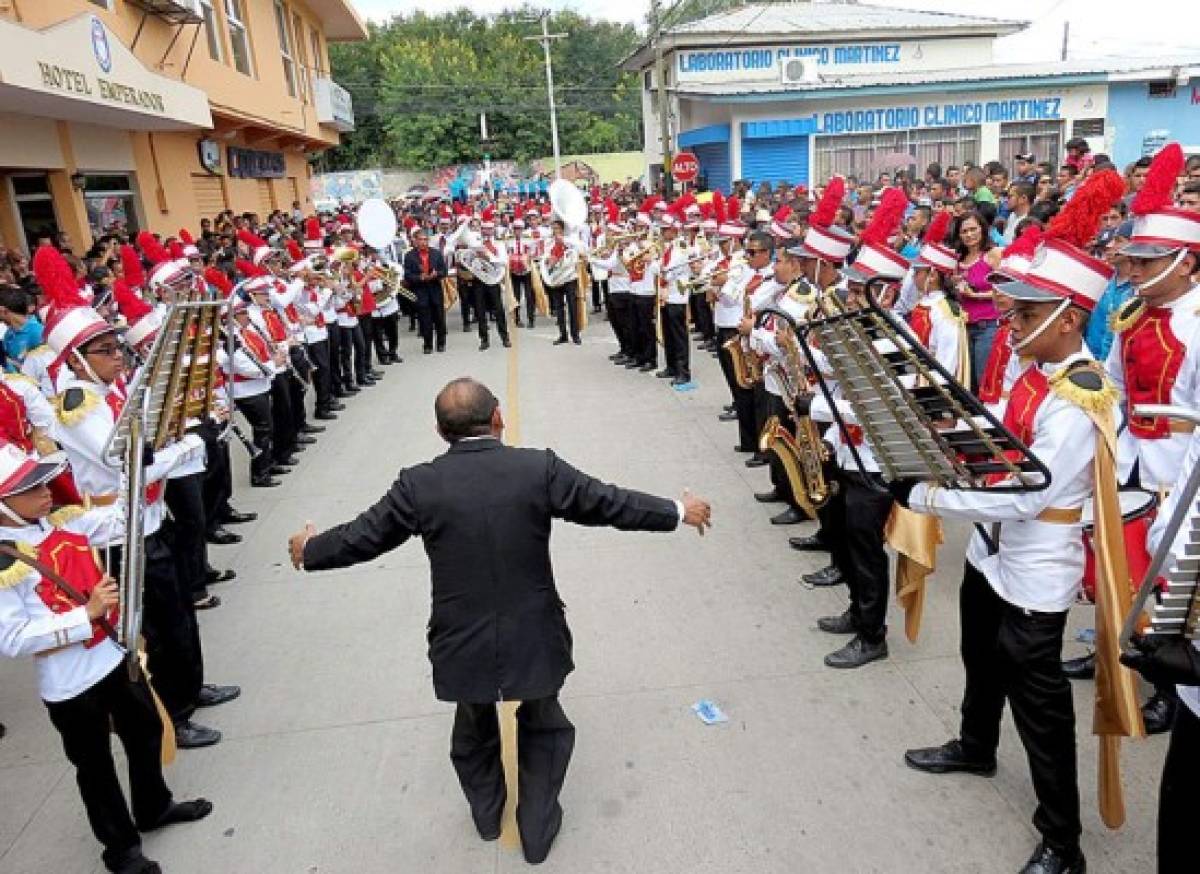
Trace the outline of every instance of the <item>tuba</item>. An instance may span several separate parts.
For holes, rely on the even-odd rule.
[[[485,285],[496,285],[503,281],[506,270],[506,265],[502,263],[496,263],[485,257],[480,249],[476,248],[462,253],[460,257],[460,263],[481,283]]]

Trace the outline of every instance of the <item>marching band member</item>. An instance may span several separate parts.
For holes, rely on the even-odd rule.
[[[630,332],[633,345],[634,359],[625,367],[649,373],[657,369],[657,345],[655,325],[657,294],[655,279],[648,267],[658,245],[650,239],[654,226],[647,210],[643,217],[639,215],[639,223],[647,232],[647,239],[632,243],[622,254],[631,283],[632,305],[630,312]]]
[[[303,284],[296,308],[302,329],[302,338],[307,358],[312,364],[311,380],[316,394],[314,416],[318,420],[329,421],[337,419],[336,411],[345,407],[333,396],[334,389],[330,351],[329,330],[324,314],[330,309],[333,292],[326,278],[316,269],[315,258],[325,259],[320,255],[312,255],[292,265],[291,269],[298,275]]]
[[[402,359],[398,356],[400,303],[394,288],[388,285],[387,273],[394,268],[386,259],[385,253],[373,252],[376,263],[374,267],[376,274],[372,281],[372,292],[375,298],[376,307],[371,314],[371,331],[376,357],[380,364],[387,365],[402,363]]]
[[[442,282],[448,275],[447,262],[441,250],[432,244],[426,231],[419,229],[413,233],[414,247],[406,253],[403,263],[404,281],[416,296],[416,306],[424,354],[432,354],[436,332],[437,352],[445,352],[447,332],[445,313],[445,300]]]
[[[535,326],[536,304],[533,282],[532,266],[538,254],[538,244],[525,230],[525,222],[518,217],[511,222],[512,234],[509,257],[509,270],[517,306],[513,319],[518,326],[521,322],[521,306],[525,307],[525,324],[529,329]]]
[[[1002,418],[1013,385],[1030,362],[1013,353],[1010,322],[1004,318],[997,329],[994,342],[983,373],[979,375],[978,397]],[[1000,263],[988,280],[994,286],[1009,281],[1022,281],[1043,235],[1038,225],[1030,225],[1015,241],[1003,250]],[[1010,310],[1012,302],[1000,291],[994,297],[997,308],[1003,314]]]
[[[1120,472],[1123,481],[1162,495],[1172,488],[1191,439],[1191,427],[1161,419],[1144,419],[1133,415],[1133,407],[1142,404],[1175,404],[1192,407],[1200,406],[1200,264],[1200,215],[1173,207],[1173,189],[1185,162],[1178,144],[1171,143],[1156,155],[1147,173],[1146,181],[1130,206],[1135,217],[1132,240],[1120,252],[1128,258],[1136,296],[1118,311],[1113,323],[1114,338],[1107,361],[1107,368],[1122,397],[1126,424],[1120,435]],[[1177,706],[1173,690],[1163,687],[1146,704],[1143,711],[1148,733],[1168,731]]]
[[[692,275],[689,263],[690,250],[679,237],[679,220],[674,213],[663,216],[662,225],[663,252],[648,267],[658,289],[659,310],[662,326],[665,366],[655,376],[671,380],[671,386],[677,390],[686,391],[696,388],[691,381],[690,360],[687,326],[688,291],[683,282]]]
[[[1042,490],[1015,492],[949,490],[930,483],[899,481],[889,484],[898,502],[915,511],[979,523],[968,549],[960,599],[962,654],[966,676],[960,736],[939,747],[908,750],[904,759],[911,768],[931,773],[961,772],[985,776],[995,774],[1002,711],[1008,703],[1028,758],[1038,803],[1033,821],[1042,838],[1021,874],[1083,874],[1087,867],[1079,843],[1081,830],[1076,758],[1076,732],[1071,690],[1060,661],[1067,614],[1078,593],[1085,558],[1079,519],[1084,501],[1095,493],[1096,518],[1115,518],[1116,537],[1097,537],[1098,550],[1121,550],[1119,516],[1110,443],[1115,391],[1087,351],[1082,337],[1087,317],[1108,284],[1111,268],[1081,249],[1094,234],[1101,213],[1120,197],[1125,186],[1115,171],[1098,172],[1055,219],[1024,281],[1007,283],[1002,290],[1015,301],[1010,317],[1015,346],[1035,362],[1020,376],[1005,414],[1005,422],[1050,470],[1050,484]],[[1123,717],[1138,718],[1130,677],[1112,677],[1126,702]]]
[[[581,344],[579,317],[579,309],[576,303],[578,292],[577,269],[567,276],[566,264],[576,265],[580,257],[579,244],[566,236],[566,225],[560,218],[554,218],[551,223],[552,238],[545,245],[542,263],[544,270],[543,279],[548,287],[552,308],[556,314],[560,335],[553,345],[562,345],[570,341],[577,345]],[[549,282],[557,275],[565,277],[555,286]],[[568,322],[570,327],[570,335],[568,339]]]
[[[489,321],[494,318],[504,347],[511,347],[508,331],[507,317],[499,283],[486,283],[476,276],[476,303],[475,310],[479,325],[480,350],[486,350],[489,346]],[[485,212],[485,217],[480,226],[480,243],[475,253],[491,264],[503,274],[503,270],[507,268],[508,257],[504,243],[495,238],[494,212]]]
[[[251,297],[245,313],[256,330],[271,346],[270,358],[274,359],[270,396],[272,431],[271,446],[273,465],[270,472],[274,475],[282,475],[290,472],[299,462],[297,454],[303,435],[300,434],[293,408],[293,396],[290,383],[295,376],[291,369],[289,332],[282,318],[271,305],[270,294],[272,283],[267,277],[255,277],[243,283],[243,291]]]
[[[145,673],[131,679],[123,651],[110,636],[120,600],[115,583],[96,562],[91,546],[106,546],[120,535],[120,524],[111,505],[84,511],[74,508],[51,512],[53,499],[47,484],[65,471],[66,461],[34,460],[10,443],[0,445],[0,543],[27,558],[0,555],[0,651],[9,658],[34,655],[40,695],[76,775],[76,781],[94,837],[103,845],[102,859],[106,869],[117,874],[155,874],[160,868],[143,855],[140,834],[174,824],[201,820],[212,812],[212,804],[204,799],[175,802],[162,774],[163,727]],[[110,731],[120,738],[128,766],[133,813],[118,779],[110,745]],[[149,609],[154,595],[148,590],[146,605]]]
[[[610,291],[608,285],[609,271],[589,258],[586,265],[591,278],[592,313],[601,313],[602,306],[607,304]],[[587,227],[586,251],[591,252],[604,247],[606,238],[605,204],[594,202],[589,207],[589,223]]]
[[[284,352],[277,350],[252,322],[248,309],[249,304],[243,291],[239,289],[227,301],[232,313],[235,351],[230,364],[233,376],[232,395],[236,408],[244,415],[252,430],[251,440],[258,452],[250,461],[251,486],[261,488],[279,486],[279,480],[274,477],[275,457],[273,441],[276,430],[273,422],[272,387],[277,371],[284,366]]]
[[[945,227],[950,223],[950,213],[942,211],[932,220],[924,244],[912,266],[912,279],[918,295],[915,304],[907,316],[909,324],[917,338],[938,362],[961,384],[970,386],[968,347],[966,343],[966,324],[960,305],[946,292],[959,268],[957,253],[942,244]]]
[[[610,324],[618,344],[618,352],[608,357],[615,365],[624,366],[636,360],[630,321],[630,310],[632,306],[632,286],[629,272],[621,256],[622,247],[615,238],[628,235],[627,230],[619,224],[611,223],[606,227],[604,251],[606,256],[597,251],[588,256],[593,269],[606,274],[607,292],[606,299]]]

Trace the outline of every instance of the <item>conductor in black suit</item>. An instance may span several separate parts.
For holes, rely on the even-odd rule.
[[[413,233],[413,247],[404,255],[403,270],[405,284],[415,295],[415,305],[425,354],[432,354],[435,331],[438,353],[445,350],[447,332],[446,327],[443,292],[441,282],[448,275],[443,253],[430,247],[427,233],[421,228]]]
[[[678,502],[604,483],[571,467],[552,451],[507,447],[500,440],[504,425],[498,401],[485,386],[468,378],[449,383],[435,399],[436,427],[451,448],[433,461],[402,470],[386,495],[354,520],[317,535],[311,524],[288,543],[293,564],[311,572],[371,561],[415,535],[421,537],[432,567],[432,607],[427,640],[437,698],[457,703],[450,754],[481,838],[498,838],[506,796],[496,701],[517,699],[518,824],[526,859],[533,864],[544,860],[561,825],[562,811],[558,801],[574,742],[574,729],[556,697],[572,665],[572,639],[554,580],[549,547],[553,519],[628,530],[672,532],[681,522],[703,531],[710,523],[710,505],[688,494]]]

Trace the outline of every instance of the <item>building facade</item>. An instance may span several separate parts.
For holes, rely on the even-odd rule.
[[[348,93],[329,78],[328,42],[365,39],[368,31],[347,0],[0,0],[0,237],[11,247],[30,249],[39,236],[64,231],[78,252],[114,224],[172,234],[226,208],[260,213],[308,204],[309,156],[338,144],[340,132],[353,129],[353,110]]]
[[[727,189],[734,179],[812,184],[836,173],[866,177],[902,168],[923,171],[932,160],[947,166],[998,159],[1010,167],[1017,152],[1032,152],[1041,160],[1060,161],[1066,139],[1082,135],[1096,152],[1108,152],[1119,165],[1135,159],[1165,136],[1200,148],[1200,104],[1183,108],[1200,90],[1193,68],[1200,73],[1200,60],[1112,62],[1078,61],[1035,65],[997,54],[996,39],[1021,31],[1022,22],[848,4],[799,2],[745,6],[675,28],[663,37],[665,88],[671,149],[694,151],[709,187]],[[646,164],[652,181],[661,171],[663,154],[654,51],[647,44],[622,64],[642,74]]]

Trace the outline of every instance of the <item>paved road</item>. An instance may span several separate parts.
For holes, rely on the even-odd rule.
[[[746,469],[732,451],[735,427],[715,421],[726,396],[715,361],[705,356],[694,367],[700,390],[680,396],[648,376],[614,369],[603,360],[614,348],[602,323],[588,330],[583,347],[551,347],[552,330],[521,331],[516,349],[478,352],[472,336],[453,333],[448,354],[422,357],[410,334],[404,338],[405,363],[356,400],[278,490],[238,489],[237,506],[260,513],[240,546],[214,549],[214,563],[236,568],[240,578],[219,591],[225,604],[202,618],[209,680],[242,684],[242,699],[203,716],[227,736],[217,748],[182,753],[167,777],[179,796],[206,795],[217,805],[209,820],[148,838],[146,850],[173,874],[467,874],[522,871],[527,867],[510,839],[486,845],[476,837],[447,757],[451,708],[433,700],[424,644],[429,572],[420,544],[411,543],[366,567],[304,578],[285,565],[285,537],[310,517],[320,527],[344,520],[379,496],[399,468],[442,451],[432,423],[432,396],[449,378],[471,374],[494,387],[523,444],[552,447],[594,475],[670,496],[690,487],[713,499],[715,527],[708,536],[629,534],[564,526],[555,530],[555,564],[575,634],[577,670],[564,691],[565,707],[579,729],[577,747],[564,795],[565,826],[543,871],[579,873],[1009,872],[1017,870],[1036,840],[1029,821],[1034,806],[1025,761],[1010,722],[1006,723],[997,778],[929,777],[904,768],[900,753],[908,746],[940,743],[954,734],[962,680],[955,604],[963,531],[950,530],[917,646],[893,634],[891,659],[848,674],[825,669],[820,658],[839,641],[814,630],[815,617],[842,609],[845,591],[805,590],[796,579],[819,563],[792,551],[750,492],[766,487],[763,471]],[[88,874],[101,868],[69,771],[35,692],[30,663],[0,663],[0,718],[10,729],[0,746],[0,874]],[[1154,805],[1164,739],[1126,745],[1124,758],[1129,818],[1121,833],[1107,833],[1095,812],[1095,744],[1090,736],[1091,687],[1076,687],[1086,848],[1093,872],[1151,871]],[[728,724],[706,728],[689,709],[702,696],[716,700],[730,716]],[[1072,626],[1087,625],[1090,611],[1080,610]]]

